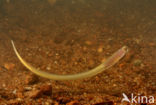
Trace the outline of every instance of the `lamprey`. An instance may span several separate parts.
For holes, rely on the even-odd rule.
[[[37,75],[42,77],[54,80],[74,80],[86,78],[94,76],[100,73],[116,64],[120,59],[124,57],[124,55],[128,52],[128,48],[125,46],[124,46],[118,50],[103,63],[96,67],[90,70],[83,72],[75,74],[63,75],[54,74],[43,71],[38,69],[34,67],[28,63],[21,57],[16,48],[13,41],[11,39],[11,41],[13,48],[14,51],[16,55],[22,64],[28,69]]]

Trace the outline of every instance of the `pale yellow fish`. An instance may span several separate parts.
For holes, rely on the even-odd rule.
[[[103,63],[96,67],[92,69],[85,72],[75,74],[63,75],[54,74],[43,71],[38,69],[34,67],[28,63],[21,57],[17,51],[13,41],[11,40],[12,45],[15,53],[18,58],[25,67],[37,75],[41,76],[42,77],[54,80],[73,80],[82,79],[94,76],[113,66],[115,64],[122,58],[123,58],[126,53],[128,52],[128,48],[125,46],[124,46],[118,50]]]

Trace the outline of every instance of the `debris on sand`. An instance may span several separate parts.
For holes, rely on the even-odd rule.
[[[45,95],[50,96],[52,93],[52,86],[49,84],[45,84],[41,86],[40,88],[41,89],[35,88],[32,90],[25,93],[25,96],[31,98],[38,98],[42,96],[43,95]]]

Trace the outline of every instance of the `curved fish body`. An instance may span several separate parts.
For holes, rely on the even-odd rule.
[[[118,50],[103,63],[96,67],[92,69],[85,72],[77,73],[77,74],[61,75],[49,73],[38,69],[34,67],[27,62],[21,57],[16,48],[13,41],[11,41],[13,48],[14,51],[16,55],[20,61],[26,68],[34,73],[39,76],[50,79],[55,80],[73,80],[82,79],[94,76],[113,66],[115,64],[122,58],[123,58],[126,53],[128,52],[128,48],[125,46],[124,46]]]

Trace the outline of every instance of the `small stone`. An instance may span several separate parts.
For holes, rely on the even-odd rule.
[[[1,85],[4,87],[6,87],[6,84],[4,83]]]
[[[113,84],[113,87],[116,87],[117,85],[118,84]]]
[[[16,95],[16,97],[20,98],[24,98],[24,96],[22,92],[17,92]]]
[[[23,86],[18,86],[18,91],[23,92],[25,91]]]
[[[76,100],[66,103],[66,105],[79,105],[81,104],[77,101]]]
[[[58,62],[56,61],[54,61],[54,64],[58,64]]]
[[[40,90],[41,92],[41,94],[47,95],[51,95],[52,93],[52,86],[48,84],[41,86]]]
[[[51,70],[51,68],[52,67],[48,66],[47,65],[46,70]]]
[[[102,97],[97,96],[96,95],[94,99],[96,99],[93,101],[98,102],[102,102],[103,101]]]
[[[101,61],[101,63],[104,63],[106,60],[106,58],[103,58]]]
[[[156,44],[154,42],[150,42],[149,45],[151,47],[152,47],[156,46]]]
[[[36,75],[32,74],[28,75],[27,75],[25,80],[25,84],[30,84],[28,85],[36,83],[38,81],[38,77]]]
[[[87,93],[85,92],[83,93],[84,97],[87,97]]]
[[[48,102],[43,103],[46,105],[52,105]]]
[[[60,54],[58,53],[54,54],[57,56]]]
[[[21,105],[22,104],[22,100],[16,99],[12,99],[8,101],[7,105]]]
[[[14,94],[18,93],[17,92],[16,88],[15,91],[14,89],[12,93]]]
[[[28,91],[32,90],[32,87],[24,87],[25,90]]]
[[[59,105],[59,103],[58,102],[54,102],[54,105]]]
[[[36,98],[40,97],[41,93],[40,90],[35,90],[27,92],[24,94],[30,98]]]
[[[92,68],[93,67],[95,62],[91,59],[88,61],[88,66]]]
[[[74,62],[74,65],[77,65],[78,63],[79,62]]]
[[[139,59],[137,59],[133,61],[134,66],[140,66],[142,63],[143,62]]]
[[[103,52],[103,47],[99,47],[97,50],[98,52],[99,53]]]
[[[141,39],[139,39],[135,38],[134,40],[138,45],[141,41]]]
[[[100,79],[97,75],[95,78],[96,82],[99,82],[100,80]]]
[[[90,41],[85,41],[86,46],[87,45],[91,45],[93,43]]]
[[[17,98],[18,101],[22,101],[22,99],[21,98]]]
[[[70,98],[66,97],[58,97],[56,100],[59,102],[63,103],[67,103],[70,102]]]
[[[85,45],[83,48],[83,51],[87,51],[87,47]]]
[[[11,63],[5,63],[4,66],[7,70],[13,70],[15,66],[15,64]]]

